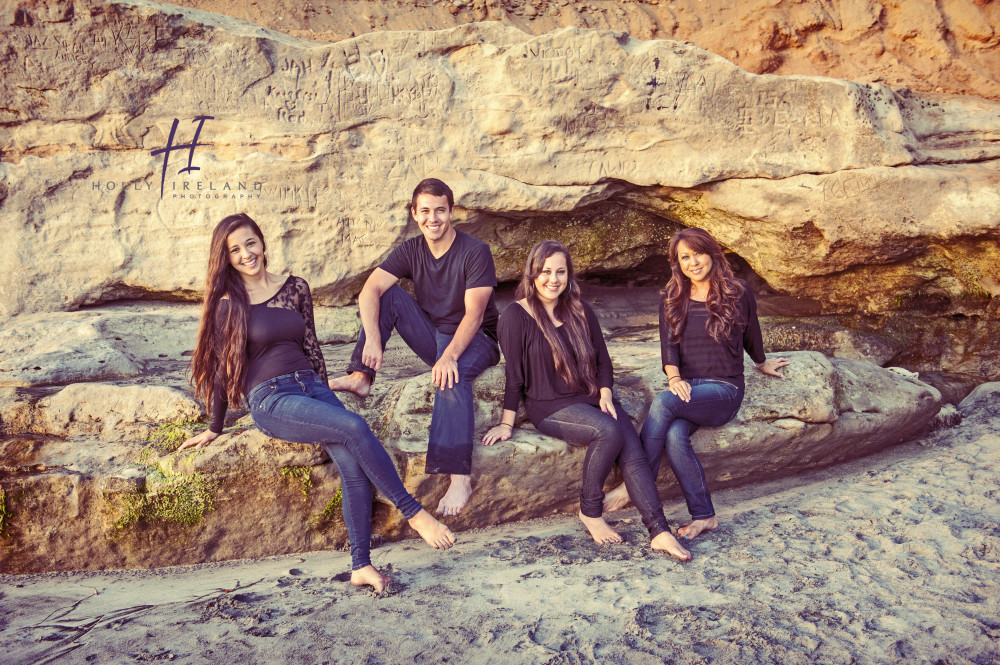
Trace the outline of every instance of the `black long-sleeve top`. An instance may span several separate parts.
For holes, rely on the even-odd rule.
[[[706,328],[709,316],[706,304],[695,300],[689,301],[687,317],[680,342],[676,340],[667,322],[665,302],[660,301],[659,322],[662,366],[671,365],[677,366],[683,379],[706,378],[726,381],[740,387],[745,388],[742,351],[746,350],[755,363],[760,364],[766,359],[754,295],[746,282],[740,281],[744,289],[743,294],[737,304],[744,325],[734,325],[728,338],[718,342],[709,335]]]
[[[326,383],[327,375],[325,363],[316,334],[310,289],[304,279],[290,275],[276,294],[264,302],[251,305],[248,320],[247,345],[247,368],[243,389],[244,396],[254,387],[272,378],[297,371],[313,369]],[[229,405],[221,373],[215,381],[210,430],[218,434],[223,431],[225,415]],[[217,309],[216,330],[221,334],[229,304],[229,300],[221,300]]]
[[[591,395],[569,385],[556,371],[552,348],[534,318],[517,302],[508,306],[499,319],[499,342],[505,358],[506,384],[503,403],[503,409],[516,411],[521,400],[524,399],[529,418],[535,425],[559,410],[576,403],[584,403],[599,406],[599,394]],[[584,302],[583,306],[596,359],[597,383],[599,388],[613,388],[613,368],[598,320],[589,304]],[[566,326],[562,324],[557,330],[569,347]]]

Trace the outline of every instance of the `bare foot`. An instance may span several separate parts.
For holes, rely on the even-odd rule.
[[[630,498],[624,484],[622,484],[605,494],[603,505],[603,513],[611,512],[623,509],[630,503]]]
[[[669,531],[665,531],[653,538],[651,542],[651,546],[653,550],[665,552],[670,556],[675,559],[682,562],[690,561],[692,557],[689,551],[682,547],[673,535]]]
[[[599,544],[620,543],[624,541],[619,534],[604,521],[603,517],[588,517],[578,512],[579,517],[594,539]]]
[[[384,575],[371,565],[365,566],[367,567],[352,571],[350,581],[353,586],[372,586],[376,594],[382,594],[386,587],[391,583],[391,579]]]
[[[701,520],[695,520],[685,526],[678,529],[678,534],[685,539],[693,539],[703,532],[715,530],[719,525],[718,519],[714,516],[707,519]]]
[[[368,375],[363,372],[356,371],[350,374],[330,379],[328,384],[331,390],[351,392],[361,397],[367,397],[370,393],[372,381]]]
[[[447,549],[454,545],[456,539],[453,533],[449,528],[438,521],[430,514],[430,513],[422,509],[418,514],[408,520],[409,525],[431,546],[437,549]]]
[[[436,509],[438,513],[444,516],[453,516],[458,514],[466,506],[472,493],[471,477],[467,475],[452,474],[449,488],[444,496],[440,501]]]

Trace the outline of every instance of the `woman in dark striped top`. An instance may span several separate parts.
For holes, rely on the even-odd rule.
[[[734,418],[744,398],[743,349],[747,351],[759,371],[781,379],[778,369],[789,364],[785,358],[766,358],[753,294],[747,283],[735,277],[718,243],[705,230],[687,227],[672,236],[668,251],[672,276],[663,292],[659,318],[662,364],[668,379],[668,389],[658,394],[652,404],[640,436],[655,479],[664,450],[683,493],[692,521],[677,531],[682,538],[689,539],[719,526],[703,469],[691,445],[690,436],[700,426],[719,427]],[[627,487],[622,485],[606,495],[604,507],[606,511],[619,509],[629,502]]]
[[[486,446],[512,436],[519,402],[524,399],[529,419],[541,433],[587,448],[583,469],[579,517],[597,543],[623,542],[621,536],[603,520],[604,484],[617,458],[627,486],[651,538],[651,547],[684,562],[691,557],[670,532],[638,434],[619,402],[612,396],[613,368],[596,314],[582,301],[567,248],[552,240],[539,243],[530,252],[517,293],[519,300],[508,307],[499,320],[499,341],[505,357],[506,383],[501,422],[483,436]]]

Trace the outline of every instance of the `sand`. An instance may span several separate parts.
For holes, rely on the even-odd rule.
[[[635,511],[616,512],[609,520],[627,538],[625,544],[597,546],[572,515],[462,533],[454,549],[438,553],[415,539],[375,548],[374,563],[395,580],[389,592],[379,597],[348,584],[349,555],[340,551],[157,570],[0,576],[0,663],[124,663],[173,661],[187,663],[747,663],[883,663],[1000,664],[1000,439],[995,418],[937,433],[865,459],[791,479],[720,492],[714,495],[722,527],[689,543],[695,560],[683,565],[651,552]],[[675,523],[685,517],[682,505],[669,505],[668,515]]]

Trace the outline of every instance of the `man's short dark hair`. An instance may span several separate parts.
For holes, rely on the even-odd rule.
[[[417,199],[420,194],[429,194],[436,197],[446,196],[450,211],[454,206],[454,196],[452,191],[448,185],[439,179],[433,178],[428,178],[421,181],[413,191],[411,202],[411,210],[416,208]]]

